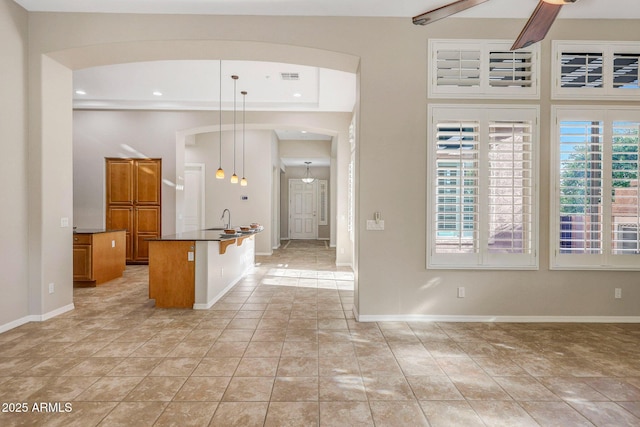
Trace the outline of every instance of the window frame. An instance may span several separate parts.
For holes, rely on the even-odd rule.
[[[549,249],[551,270],[569,270],[640,271],[640,256],[636,254],[612,254],[613,240],[610,235],[613,223],[612,214],[613,198],[611,194],[613,189],[612,165],[614,161],[612,153],[613,124],[622,121],[636,121],[640,124],[640,107],[610,106],[552,106],[551,113],[551,166],[550,223]],[[600,244],[602,248],[602,253],[594,254],[581,253],[575,254],[561,252],[561,240],[560,235],[562,228],[560,217],[560,182],[561,178],[560,163],[560,133],[562,121],[601,121],[603,130],[601,178],[602,182],[601,200],[602,212],[602,227]]]
[[[551,100],[577,100],[581,99],[598,100],[637,100],[640,95],[640,88],[619,89],[614,87],[614,62],[616,54],[636,54],[640,57],[640,42],[608,41],[580,41],[552,40],[552,85]],[[571,88],[561,87],[562,75],[562,52],[590,53],[597,52],[602,54],[602,88],[587,87]]]
[[[539,122],[539,106],[535,105],[428,105],[428,116],[427,161],[428,167],[427,180],[426,269],[467,269],[490,270],[537,270],[539,266],[539,155],[540,151]],[[530,239],[526,240],[530,248],[530,253],[495,253],[486,248],[489,243],[490,216],[488,212],[489,200],[488,196],[491,186],[489,179],[490,166],[489,151],[489,127],[492,122],[501,121],[529,121],[531,130],[530,150],[526,153],[532,156],[530,160],[531,184],[527,189],[530,193]],[[448,121],[479,121],[478,158],[478,192],[475,196],[478,200],[478,224],[476,229],[478,245],[477,252],[467,253],[436,253],[436,240],[438,212],[439,178],[437,151],[438,147],[437,139],[438,123]],[[483,137],[486,133],[486,137],[483,143]]]
[[[540,48],[538,44],[516,51],[511,51],[512,40],[490,40],[438,39],[430,39],[428,43],[429,73],[427,84],[429,98],[468,99],[540,99]],[[439,50],[463,50],[471,52],[477,52],[479,59],[479,86],[438,86],[437,81],[439,68],[437,55]],[[527,87],[511,86],[503,87],[492,85],[490,77],[491,71],[490,54],[496,51],[520,55],[526,52],[531,52],[531,86]]]

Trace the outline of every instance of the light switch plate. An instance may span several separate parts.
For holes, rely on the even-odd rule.
[[[366,225],[366,229],[369,230],[376,231],[380,231],[384,230],[384,220],[380,220],[377,222],[374,220],[367,220]]]
[[[60,227],[62,228],[69,227],[69,218],[67,217],[63,217],[61,218]]]

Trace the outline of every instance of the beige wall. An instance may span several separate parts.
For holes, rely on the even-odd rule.
[[[0,332],[11,326],[4,326],[18,321],[29,315],[28,288],[28,224],[26,219],[28,214],[28,201],[27,124],[27,13],[11,0],[0,0],[0,52],[2,52],[2,65],[0,65],[0,126],[0,148],[3,154],[0,158],[0,198],[3,202],[0,208],[0,220],[3,226],[0,232],[0,270],[2,274],[0,281]]]
[[[429,271],[425,269],[426,151],[426,113],[429,100],[426,95],[427,67],[427,42],[429,38],[484,38],[513,39],[525,21],[448,19],[424,27],[415,26],[406,18],[236,17],[34,13],[30,15],[30,127],[36,147],[46,142],[39,130],[45,118],[37,109],[54,107],[40,97],[39,77],[43,72],[47,84],[66,83],[63,78],[42,67],[41,54],[47,54],[69,68],[74,68],[132,60],[217,58],[267,60],[324,66],[359,73],[358,141],[356,259],[358,287],[357,303],[360,314],[369,317],[402,315],[499,316],[636,316],[640,314],[637,272],[577,272],[549,270],[549,117],[549,64],[551,39],[638,40],[638,21],[587,21],[561,20],[555,23],[542,47],[543,70],[541,114],[540,269],[532,272],[494,271]],[[66,243],[66,238],[51,237],[36,227],[34,241],[41,244],[43,252],[56,250]],[[387,229],[383,232],[365,231],[365,221],[376,211],[382,212]],[[29,167],[45,181],[56,176],[36,159],[30,159]],[[65,126],[48,130],[61,133],[54,143],[72,139]],[[456,299],[456,286],[467,286],[467,298]],[[612,299],[614,285],[623,288],[623,300]],[[35,259],[36,269],[42,269],[45,262]],[[407,172],[416,179],[408,184]],[[379,173],[383,165],[390,173]],[[59,191],[52,184],[53,197]],[[43,211],[47,217],[57,212]],[[39,280],[46,282],[44,271]]]

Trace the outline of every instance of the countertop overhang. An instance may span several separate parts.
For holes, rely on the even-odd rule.
[[[260,233],[265,227],[260,227],[256,229],[256,231],[246,232],[238,232],[236,235],[222,236],[224,229],[209,229],[190,231],[169,235],[165,235],[158,238],[149,239],[149,240],[168,241],[223,241],[236,239],[240,237],[248,237]]]

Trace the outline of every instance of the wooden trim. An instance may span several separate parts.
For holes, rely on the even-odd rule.
[[[235,243],[236,243],[236,239],[230,239],[228,240],[221,240],[219,243],[219,254],[225,254],[226,252],[226,248],[231,245]]]

